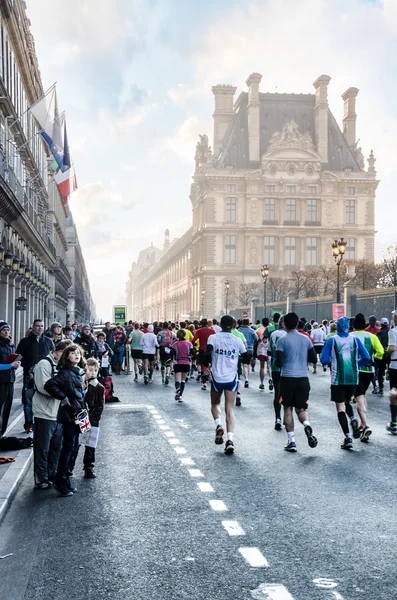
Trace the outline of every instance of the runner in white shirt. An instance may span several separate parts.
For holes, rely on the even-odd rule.
[[[227,439],[224,450],[226,454],[234,453],[233,435],[235,422],[234,411],[234,406],[238,384],[238,379],[237,375],[239,355],[242,363],[249,364],[250,359],[245,346],[241,339],[233,335],[231,331],[234,326],[234,318],[226,314],[221,320],[222,332],[209,337],[207,342],[206,359],[212,370],[211,393],[211,411],[216,429],[215,444],[219,445],[223,443],[224,430],[221,423],[221,399],[223,391],[225,395],[225,409],[226,417]]]
[[[319,324],[316,322],[313,323],[313,328],[310,335],[312,340],[315,351],[318,356],[321,355],[322,350],[324,346],[326,336],[324,330],[321,328],[319,328]],[[317,369],[316,371],[316,366],[314,363],[312,373],[316,375]],[[326,367],[323,367],[323,370],[326,371]]]
[[[216,319],[213,319],[212,329],[213,328],[215,332],[216,333],[220,333],[222,332],[222,328],[218,325],[218,323]]]
[[[144,375],[144,384],[153,383],[153,373],[154,369],[155,357],[157,350],[159,346],[158,342],[157,337],[153,332],[153,325],[148,325],[148,332],[141,337],[140,344],[143,350],[142,355]]]

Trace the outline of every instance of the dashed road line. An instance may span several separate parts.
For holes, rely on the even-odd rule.
[[[181,464],[185,465],[194,466],[196,464],[194,460],[189,457],[185,457],[180,459]]]
[[[228,509],[225,503],[221,500],[217,500],[213,499],[209,500],[210,507],[215,511],[227,511]]]
[[[197,485],[202,492],[214,492],[214,490],[210,483],[206,482],[198,482]]]
[[[169,430],[169,426],[165,425],[159,425],[160,430],[164,431]]]
[[[251,591],[251,596],[256,600],[295,600],[284,585],[280,584],[268,584],[264,583],[259,586],[256,590]]]
[[[222,525],[226,531],[230,536],[238,536],[245,535],[245,533],[237,521],[236,521],[224,520],[226,521],[222,521]]]
[[[184,448],[180,446],[177,446],[174,448],[176,453],[179,454],[186,454],[187,452],[185,448],[184,450]]]
[[[172,445],[179,445],[180,443],[180,442],[177,438],[173,437],[169,438],[166,440]]]
[[[188,469],[189,473],[192,477],[204,477],[203,473],[198,469]]]
[[[262,554],[258,548],[254,547],[239,547],[239,552],[252,567],[269,567],[269,564],[266,558]]]
[[[164,431],[164,435],[168,437],[175,437],[175,434],[171,431]],[[161,427],[163,427],[162,425]]]

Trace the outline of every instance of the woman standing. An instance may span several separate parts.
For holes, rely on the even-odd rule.
[[[190,371],[190,367],[191,363],[190,358],[194,352],[192,343],[185,340],[186,333],[183,329],[177,330],[177,341],[172,346],[174,357],[175,388],[176,389],[175,400],[179,402],[183,402],[183,395],[186,379]]]
[[[121,325],[117,326],[117,327],[113,337],[114,343],[113,349],[114,353],[112,360],[112,370],[115,375],[120,375],[123,362],[124,358],[126,337],[124,333],[123,327]]]
[[[55,479],[53,486],[61,496],[71,496],[75,490],[71,489],[70,476],[75,457],[78,450],[79,436],[80,431],[79,427],[75,422],[78,413],[86,408],[84,399],[83,380],[84,370],[86,363],[81,350],[76,344],[70,344],[63,352],[58,364],[58,374],[46,382],[44,386],[45,391],[52,397],[61,400],[58,416],[58,420],[63,426],[63,433],[62,448]]]

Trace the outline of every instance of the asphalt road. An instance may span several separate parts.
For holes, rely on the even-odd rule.
[[[251,388],[243,391],[242,406],[236,409],[235,456],[227,456],[214,443],[214,430],[209,408],[209,392],[200,391],[200,385],[191,379],[181,404],[175,403],[173,386],[162,387],[157,373],[154,385],[135,384],[130,376],[115,377],[115,389],[122,402],[105,407],[97,453],[96,480],[83,480],[80,454],[73,480],[79,491],[70,498],[59,498],[54,491],[33,491],[33,479],[28,475],[0,529],[0,555],[14,554],[0,561],[0,600],[148,599],[233,600],[261,599],[278,600],[390,600],[397,596],[395,579],[396,547],[395,491],[397,439],[384,430],[389,418],[388,399],[369,395],[369,422],[374,431],[369,445],[356,441],[353,452],[340,450],[342,436],[329,395],[329,376],[321,372],[311,378],[310,418],[319,443],[316,449],[309,448],[301,426],[296,426],[297,455],[282,451],[287,439],[286,433],[273,430],[272,394],[259,391],[257,375],[252,375]]]

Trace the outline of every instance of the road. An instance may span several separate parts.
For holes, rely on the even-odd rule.
[[[135,384],[130,376],[115,377],[115,389],[122,403],[106,406],[97,453],[96,480],[84,480],[80,455],[73,480],[79,491],[70,498],[59,498],[54,491],[33,491],[33,479],[28,474],[0,529],[0,556],[13,552],[13,556],[0,560],[1,600],[147,599],[234,600],[262,599],[277,600],[389,600],[396,596],[395,573],[397,523],[394,510],[397,439],[384,430],[389,417],[387,397],[369,396],[369,420],[374,432],[370,444],[356,443],[353,451],[340,450],[341,433],[329,396],[329,376],[321,372],[311,378],[310,418],[320,444],[310,450],[301,427],[296,426],[297,455],[283,452],[287,434],[273,430],[272,394],[258,391],[257,373],[252,375],[251,388],[243,391],[242,406],[236,410],[235,456],[227,456],[214,443],[213,425],[209,409],[209,392],[200,391],[200,385],[191,379],[184,396],[187,402],[175,403],[173,387],[162,387],[157,373],[154,385]]]

